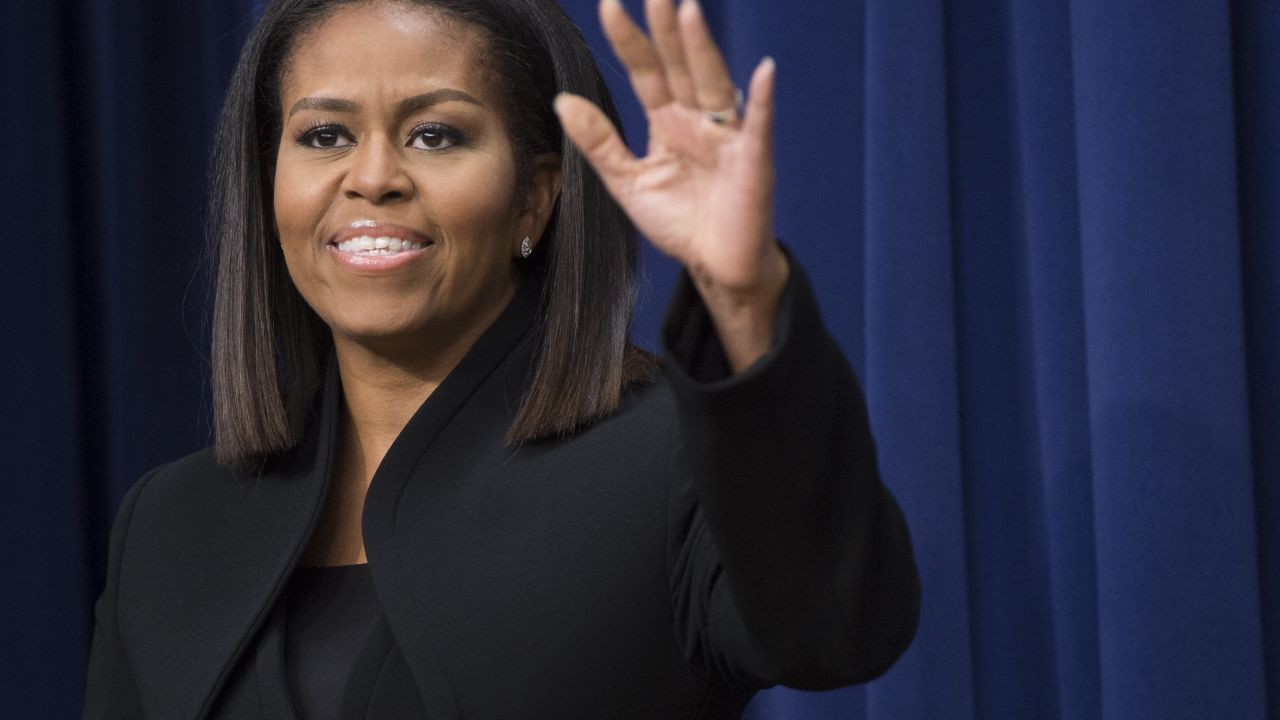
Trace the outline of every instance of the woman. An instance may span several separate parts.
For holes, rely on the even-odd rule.
[[[90,718],[736,718],[756,689],[776,684],[822,689],[871,679],[900,656],[914,633],[919,592],[905,525],[878,478],[864,408],[848,366],[822,328],[803,277],[773,239],[770,141],[774,68],[768,59],[753,73],[744,114],[696,4],[649,0],[647,38],[614,0],[601,2],[601,20],[651,121],[649,155],[633,158],[617,134],[615,114],[583,41],[552,0],[278,0],[270,4],[242,53],[224,108],[215,160],[214,213],[219,262],[214,328],[216,448],[155,469],[129,491],[113,530],[108,584],[98,604],[85,711]],[[667,314],[664,367],[626,343],[634,253],[627,220],[688,270]]]

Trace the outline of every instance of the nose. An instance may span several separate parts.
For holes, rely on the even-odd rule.
[[[367,138],[365,142],[358,145],[354,150],[351,165],[343,181],[342,191],[348,199],[362,198],[374,204],[383,204],[413,197],[414,183],[402,165],[402,158],[395,144],[379,138]]]

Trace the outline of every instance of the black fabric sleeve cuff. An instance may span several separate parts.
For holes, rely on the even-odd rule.
[[[736,377],[732,374],[709,312],[687,272],[681,272],[665,316],[662,331],[663,356],[669,374],[685,382],[712,385],[746,379],[773,361],[779,348],[789,337],[798,296],[802,296],[801,303],[817,312],[807,280],[787,252],[790,269],[788,280],[780,296],[769,351]]]
[[[880,482],[865,404],[852,370],[823,325],[814,296],[802,270],[788,257],[792,270],[779,302],[770,350],[743,372],[731,375],[710,316],[689,278],[681,277],[664,324],[664,366],[674,392],[680,423],[682,466],[714,538],[714,554],[695,561],[718,563],[730,590],[710,611],[722,621],[712,624],[709,642],[731,659],[727,663],[758,682],[818,690],[866,680],[885,670],[910,642],[918,615],[919,588],[906,525],[894,500]]]

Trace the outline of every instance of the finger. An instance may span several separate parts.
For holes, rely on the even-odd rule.
[[[697,107],[694,86],[689,71],[677,24],[675,7],[672,0],[646,0],[646,15],[649,29],[661,60],[665,67],[667,83],[672,94],[679,103],[690,107]]]
[[[555,98],[554,107],[566,134],[596,171],[605,184],[612,192],[624,178],[628,176],[638,161],[623,141],[607,116],[594,104],[585,98],[568,93],[562,93]]]
[[[683,0],[678,12],[678,19],[684,48],[698,103],[702,109],[712,111],[725,111],[734,109],[735,89],[721,53],[712,38],[697,0]]]
[[[600,18],[605,34],[616,54],[628,71],[633,89],[641,103],[647,109],[655,109],[672,101],[662,61],[650,41],[633,22],[619,0],[601,0],[599,7]]]
[[[753,72],[749,86],[749,93],[742,126],[744,134],[763,152],[768,153],[771,147],[775,104],[774,95],[776,71],[776,63],[772,57],[765,57]]]

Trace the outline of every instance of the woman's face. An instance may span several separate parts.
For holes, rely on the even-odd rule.
[[[507,306],[518,284],[519,245],[526,234],[536,241],[543,230],[557,190],[558,172],[545,162],[526,185],[532,189],[517,194],[516,160],[494,87],[480,58],[486,47],[474,29],[424,10],[393,2],[373,2],[342,8],[297,41],[280,84],[283,122],[274,180],[275,221],[288,270],[299,292],[334,332],[335,342],[349,341],[442,351],[451,343],[472,341]]]

